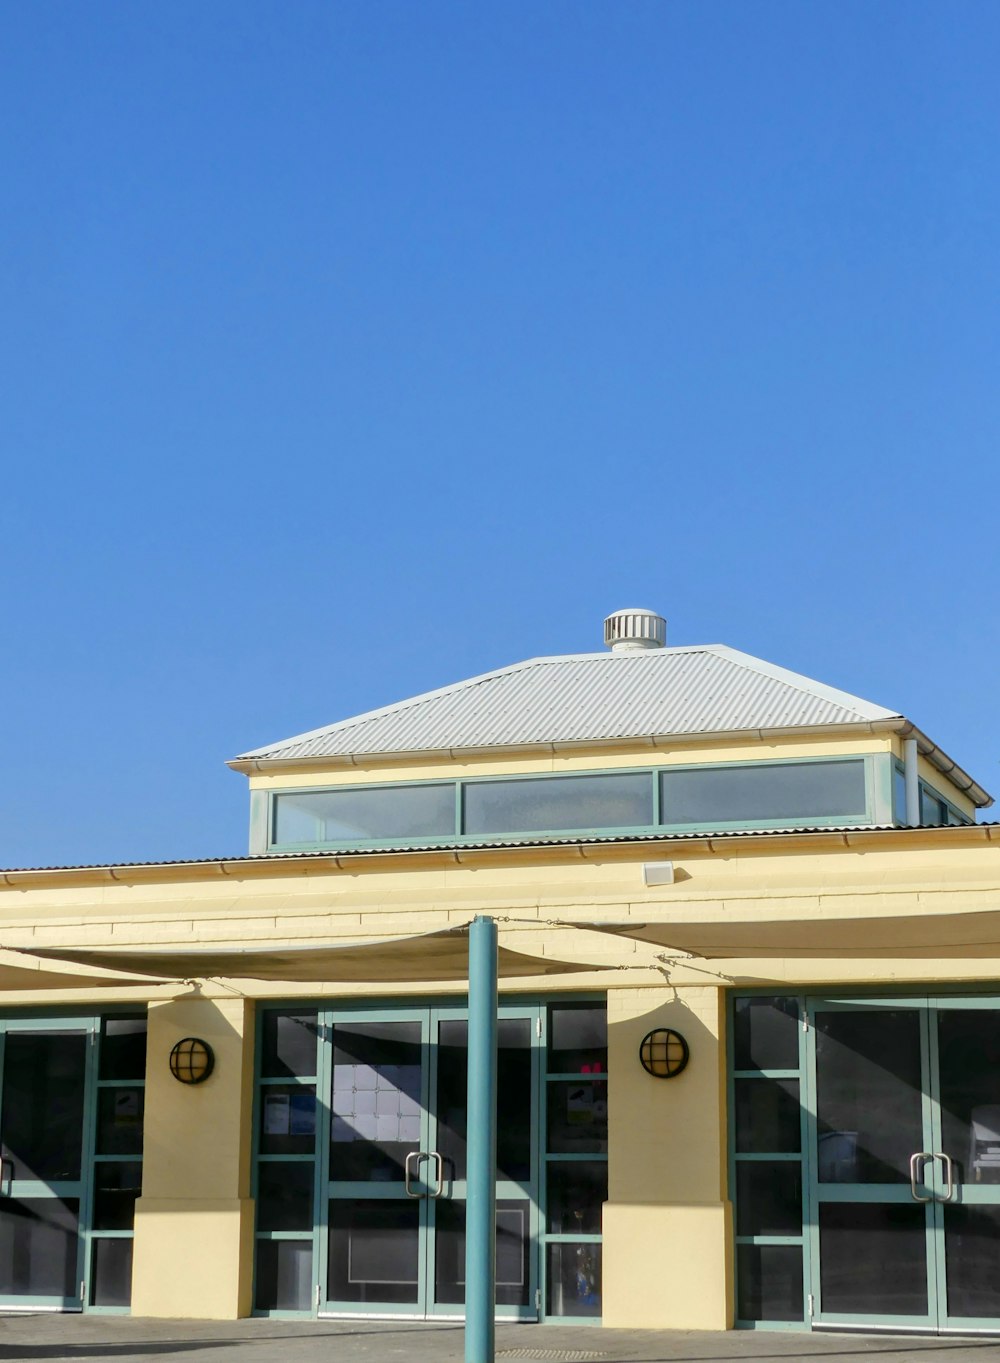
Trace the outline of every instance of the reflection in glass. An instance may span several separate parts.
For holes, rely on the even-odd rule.
[[[798,1161],[740,1161],[736,1165],[737,1199],[737,1235],[744,1236],[800,1235],[802,1231],[802,1191],[801,1166]]]
[[[102,1020],[100,1049],[99,1076],[100,1080],[145,1080],[147,1022],[146,1017],[112,1017]]]
[[[992,1009],[946,1009],[940,1011],[937,1018],[942,1122],[942,1148],[953,1160],[956,1181],[977,1184],[1000,1184],[1000,1012]]]
[[[923,1148],[920,1027],[920,1013],[915,1009],[850,1009],[816,1013],[816,1039],[818,1174],[820,1182],[894,1183],[910,1181],[909,1155]]]
[[[740,1153],[795,1153],[801,1148],[801,1124],[798,1081],[789,1079],[754,1078],[735,1080],[736,1150]]]
[[[528,1254],[530,1202],[499,1199],[496,1211],[496,1305],[527,1306],[530,1301]],[[466,1203],[459,1201],[441,1201],[436,1206],[436,1238],[435,1301],[444,1304],[464,1303],[465,1298],[465,1243]]]
[[[464,788],[463,831],[468,834],[506,832],[539,832],[565,830],[648,827],[653,823],[653,789],[650,774],[620,774],[477,781],[467,783]]]
[[[497,1145],[497,1179],[518,1182],[528,1181],[531,1170],[531,1024],[529,1018],[498,1020],[497,1090],[502,1102],[502,1120],[498,1122]],[[466,1178],[468,1052],[467,1047],[468,1025],[465,1020],[445,1020],[439,1024],[437,1060],[437,1148],[444,1159],[446,1183]]]
[[[278,794],[274,800],[274,846],[329,842],[345,842],[456,834],[455,789],[453,783],[422,783],[395,787],[346,788],[334,790]]]
[[[709,827],[729,823],[801,823],[810,819],[838,817],[846,820],[866,817],[866,789],[864,760],[842,761],[776,762],[661,772],[661,823],[691,824]]]
[[[6,1036],[2,1093],[0,1097],[0,1144],[4,1158],[12,1163],[5,1168],[6,1178],[53,1181],[80,1179],[87,1035],[81,1032],[23,1033],[11,1030]]]
[[[885,1204],[828,1202],[819,1204],[821,1299],[823,1313],[926,1316],[928,1310],[926,1230],[925,1205],[914,1203]]]
[[[327,1293],[329,1302],[417,1303],[419,1288],[419,1201],[381,1200],[334,1201],[329,1203],[329,1248]]]
[[[317,1071],[318,1018],[316,1011],[277,1012],[269,1010],[263,1014],[261,1041],[262,1050],[261,1073],[264,1078],[313,1077]]]
[[[329,1177],[337,1181],[403,1181],[406,1154],[420,1148],[422,1087],[421,1023],[415,1021],[392,1022],[357,1022],[337,1024],[334,1029],[334,1060]]]
[[[268,1162],[259,1164],[257,1204],[257,1227],[259,1231],[278,1231],[313,1230],[313,1196],[314,1174],[313,1162]]]
[[[141,1191],[142,1173],[142,1163],[130,1161],[100,1162],[95,1163],[95,1180],[93,1225],[96,1230],[132,1230],[134,1223],[135,1202]]]
[[[92,1241],[91,1266],[90,1305],[125,1307],[130,1306],[132,1272],[133,1240],[129,1237],[108,1239],[99,1238]]]
[[[315,1148],[316,1115],[315,1087],[311,1085],[272,1085],[261,1086],[260,1099],[259,1150],[261,1154],[311,1154]]]
[[[130,1086],[101,1089],[98,1096],[98,1115],[97,1154],[142,1154],[143,1142],[143,1122],[145,1093],[143,1088]]]
[[[565,1162],[547,1162],[547,1212],[548,1232],[552,1234],[600,1234],[602,1230],[602,1212],[608,1189],[608,1166],[606,1161],[573,1160]]]
[[[771,1070],[780,1069],[797,1070],[799,1066],[799,1001],[793,997],[753,997],[736,999],[734,1015],[734,1069],[739,1070]]]
[[[797,1246],[764,1246],[740,1245],[736,1247],[737,1261],[737,1317],[742,1321],[801,1321],[803,1317],[803,1292],[802,1249]]]
[[[554,1316],[585,1317],[600,1316],[602,1300],[602,1245],[590,1242],[577,1243],[562,1242],[548,1245],[547,1313]]]
[[[550,1081],[546,1087],[547,1107],[547,1148],[550,1153],[607,1153],[608,1144],[607,1081],[595,1081],[588,1076],[582,1076],[580,1081]]]
[[[256,1284],[256,1310],[310,1310],[312,1303],[312,1241],[257,1241]]]
[[[553,1006],[549,1009],[548,1046],[548,1069],[550,1073],[606,1072],[608,1063],[607,1016],[606,1004],[603,1002],[579,1005]]]
[[[78,1249],[79,1201],[75,1199],[41,1198],[21,1199],[5,1197],[0,1200],[0,1295],[50,1296],[72,1300],[77,1298],[80,1279]]]
[[[944,1228],[947,1286],[947,1315],[956,1318],[1000,1318],[1000,1205],[949,1205],[944,1208]]]

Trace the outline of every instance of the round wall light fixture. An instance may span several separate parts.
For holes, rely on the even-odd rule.
[[[687,1042],[681,1034],[671,1029],[661,1028],[649,1032],[642,1040],[639,1050],[640,1061],[644,1069],[651,1075],[658,1078],[671,1078],[681,1073],[687,1066],[690,1054]]]
[[[176,1043],[170,1051],[169,1060],[170,1071],[175,1079],[184,1084],[193,1085],[201,1083],[208,1079],[214,1068],[214,1053],[210,1045],[202,1039],[191,1037],[186,1037]]]

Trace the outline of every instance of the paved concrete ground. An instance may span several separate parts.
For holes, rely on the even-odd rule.
[[[23,1360],[27,1363],[143,1363],[148,1360],[166,1363],[462,1363],[463,1327],[453,1324],[396,1324],[392,1322],[247,1320],[230,1323],[146,1320],[128,1317],[38,1315],[0,1315],[0,1361]],[[875,1363],[1000,1363],[1000,1339],[947,1337],[746,1332],[715,1333],[601,1329],[592,1327],[507,1325],[497,1327],[497,1363],[518,1360],[552,1360],[556,1363],[749,1363],[802,1359],[825,1363],[846,1363],[869,1358]]]

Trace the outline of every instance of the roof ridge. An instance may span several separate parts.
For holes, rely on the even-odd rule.
[[[821,698],[855,712],[861,720],[870,720],[876,718],[902,718],[901,711],[891,710],[865,698],[824,683],[727,645],[718,644],[705,646],[705,650],[780,682],[803,694]],[[859,710],[858,701],[865,708]],[[869,711],[879,711],[875,715]]]

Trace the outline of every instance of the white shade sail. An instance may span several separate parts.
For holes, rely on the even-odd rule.
[[[984,910],[960,913],[804,919],[740,919],[731,921],[594,924],[594,930],[637,940],[706,959],[799,958],[1000,958],[1000,910]]]
[[[349,983],[399,983],[465,981],[468,976],[468,924],[420,935],[358,942],[291,946],[162,948],[127,950],[81,947],[24,949],[31,956],[98,968],[173,979],[228,977],[284,982]],[[609,967],[531,956],[501,945],[498,950],[498,973],[501,978],[532,977],[605,969]]]

